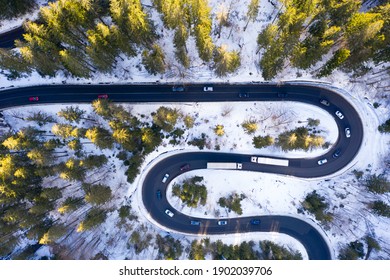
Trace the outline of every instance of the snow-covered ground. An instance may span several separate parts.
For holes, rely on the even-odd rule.
[[[242,201],[243,216],[258,214],[279,214],[299,216],[316,223],[312,215],[296,213],[307,193],[315,190],[325,197],[330,206],[329,210],[334,216],[333,222],[327,225],[318,225],[327,237],[336,257],[341,246],[370,234],[376,238],[384,250],[372,254],[371,258],[390,259],[390,220],[371,214],[366,205],[377,197],[369,192],[357,180],[351,170],[361,170],[366,173],[381,174],[387,170],[383,160],[389,157],[390,136],[378,133],[377,126],[389,117],[390,105],[382,89],[379,75],[373,74],[356,81],[353,77],[336,70],[331,76],[316,82],[326,82],[325,86],[338,87],[341,93],[351,100],[361,115],[364,124],[365,136],[360,153],[350,166],[328,178],[306,180],[285,176],[246,172],[245,176],[236,176],[236,172],[197,171],[188,173],[174,180],[179,181],[191,175],[203,176],[209,191],[207,205],[194,210],[183,206],[177,198],[169,196],[171,204],[179,210],[194,216],[215,217],[216,212],[231,217],[235,216],[218,206],[217,199],[234,191],[243,192],[247,198]],[[143,69],[139,69],[140,57],[128,59],[120,63],[112,75],[97,74],[90,79],[75,79],[59,73],[56,77],[48,79],[33,73],[27,77],[11,81],[0,75],[1,87],[67,83],[71,84],[109,82],[115,83],[164,82],[241,82],[264,81],[256,63],[260,57],[256,54],[256,38],[259,31],[274,18],[278,10],[267,1],[261,1],[260,14],[255,22],[250,22],[247,29],[243,31],[248,0],[218,1],[211,0],[213,18],[222,6],[230,7],[232,27],[223,27],[220,38],[215,38],[215,45],[228,44],[230,50],[240,50],[242,67],[235,73],[225,78],[217,78],[207,65],[203,65],[196,53],[194,41],[190,39],[187,46],[191,51],[192,66],[185,74],[185,78],[178,77],[179,66],[174,57],[172,42],[172,31],[163,31],[161,43],[167,55],[166,60],[172,70],[167,75],[151,76]],[[147,157],[134,184],[128,184],[124,175],[125,167],[114,155],[116,151],[100,151],[91,144],[83,145],[88,152],[103,153],[111,157],[107,166],[99,173],[91,174],[91,181],[99,180],[110,184],[114,191],[115,197],[109,206],[118,207],[131,201],[132,209],[138,213],[139,219],[126,226],[118,226],[118,215],[116,211],[110,213],[106,222],[95,230],[84,233],[73,232],[62,241],[63,256],[76,259],[91,258],[101,251],[111,259],[154,259],[158,253],[153,246],[137,255],[127,243],[132,230],[164,235],[166,231],[150,221],[143,210],[139,194],[142,177],[151,164],[163,156],[165,152],[179,152],[183,149],[193,150],[198,148],[183,143],[174,147],[166,142]],[[211,151],[218,143],[223,151],[278,155],[292,157],[315,156],[326,152],[322,148],[308,152],[297,151],[285,153],[274,147],[259,150],[254,148],[251,142],[252,136],[245,134],[240,125],[246,118],[255,117],[260,120],[269,111],[288,110],[293,122],[276,126],[272,118],[259,123],[259,129],[254,135],[276,135],[288,127],[297,126],[299,121],[305,121],[308,117],[321,119],[320,129],[327,141],[334,142],[337,137],[336,125],[332,117],[318,108],[294,103],[282,103],[241,102],[221,104],[165,104],[179,109],[184,113],[196,116],[196,124],[186,137],[197,137],[203,132],[209,135]],[[301,251],[308,258],[302,246],[290,237],[278,234],[255,234],[213,236],[212,240],[218,239],[235,244],[245,240],[258,240],[269,239]],[[279,82],[289,80],[314,80],[310,72],[287,67],[274,81]],[[24,121],[11,117],[11,112],[21,112],[17,109],[3,111],[5,118],[15,130],[26,125]],[[132,106],[132,113],[149,115],[158,105],[139,104]],[[65,105],[33,106],[23,111],[41,110],[55,114]],[[20,25],[20,21],[1,22],[0,33]],[[178,233],[170,233],[188,246],[196,236],[185,236]],[[218,124],[224,125],[226,134],[218,138],[211,129]],[[68,222],[77,221],[85,208],[68,217]],[[155,11],[151,11],[153,20],[161,27],[161,20]],[[221,113],[225,110],[229,106],[233,109],[228,116],[222,117]],[[44,246],[41,253],[53,252],[53,248]],[[91,114],[90,105],[79,105]],[[382,104],[376,109],[371,105],[375,102]],[[383,195],[381,199],[390,201],[389,195]],[[379,83],[371,83],[376,78]],[[58,184],[67,184],[56,180]],[[122,71],[129,68],[130,72]]]

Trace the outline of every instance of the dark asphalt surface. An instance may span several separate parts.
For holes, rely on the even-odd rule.
[[[172,85],[157,84],[151,85],[76,85],[40,86],[23,88],[3,89],[0,93],[0,109],[14,106],[40,104],[61,103],[89,103],[103,93],[108,94],[111,101],[136,103],[143,102],[163,102],[174,103],[239,101],[246,102],[275,101],[297,101],[318,106],[330,113],[336,121],[339,131],[339,137],[331,150],[322,156],[314,158],[291,159],[288,167],[265,165],[250,162],[250,155],[209,152],[190,152],[171,156],[156,164],[146,175],[142,188],[143,203],[152,218],[162,225],[176,231],[195,234],[222,234],[255,231],[262,232],[276,232],[288,234],[301,242],[306,249],[310,259],[331,259],[331,253],[324,238],[316,229],[306,222],[292,217],[271,215],[255,217],[261,221],[261,225],[251,225],[250,221],[253,217],[227,219],[227,226],[219,226],[216,219],[200,219],[186,216],[172,208],[167,201],[165,195],[167,184],[176,176],[182,173],[179,167],[186,163],[190,164],[192,170],[206,168],[207,162],[239,162],[243,164],[243,170],[247,170],[289,175],[306,178],[311,178],[329,175],[346,166],[356,155],[359,150],[363,137],[363,126],[358,114],[350,103],[338,94],[328,89],[305,85],[277,85],[260,83],[228,85],[224,84],[214,84],[214,92],[203,92],[203,85],[185,85],[186,90],[182,92],[172,92]],[[337,148],[341,149],[341,155],[336,160],[331,156]],[[335,110],[339,110],[346,116],[342,120],[335,116]],[[350,127],[352,136],[346,139],[344,129]],[[165,173],[169,173],[170,177],[164,185],[161,181]],[[330,107],[320,104],[320,99],[327,99],[330,103]],[[329,161],[320,167],[316,161],[325,158]],[[172,218],[164,213],[165,209],[170,209],[175,214]],[[31,102],[27,100],[32,96],[39,96],[39,102]],[[158,200],[156,196],[156,190],[162,190],[162,199]],[[201,221],[201,226],[190,225],[191,220]],[[250,97],[240,98],[238,93],[247,93]],[[285,93],[288,97],[280,98],[277,93]]]
[[[22,36],[24,32],[23,28],[21,26],[16,28],[1,34],[0,35],[0,48],[14,48],[15,46],[15,40],[23,40],[23,36]]]

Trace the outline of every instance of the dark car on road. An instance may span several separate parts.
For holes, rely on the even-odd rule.
[[[341,149],[337,149],[333,154],[333,158],[335,158],[339,157],[341,153]]]
[[[161,200],[162,199],[162,195],[161,190],[157,190],[156,195],[158,200]]]
[[[249,94],[247,93],[239,93],[238,97],[239,96],[241,98],[245,98],[249,97]]]
[[[260,220],[258,219],[253,219],[249,222],[253,225],[259,225],[260,224]]]
[[[190,168],[190,164],[185,164],[181,166],[180,169],[182,171],[189,170]]]
[[[185,90],[184,86],[173,86],[172,89],[173,92],[181,92],[185,91]]]
[[[193,220],[191,221],[190,222],[191,225],[196,225],[197,226],[201,224],[201,223],[202,222]]]

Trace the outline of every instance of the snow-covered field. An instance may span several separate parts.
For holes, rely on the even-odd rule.
[[[247,198],[242,201],[243,215],[274,214],[293,215],[311,221],[324,231],[336,257],[341,246],[369,234],[376,237],[383,251],[371,254],[371,258],[390,259],[390,219],[371,214],[366,205],[376,197],[367,191],[351,172],[355,169],[374,174],[381,174],[387,170],[383,160],[388,159],[390,136],[378,133],[377,126],[388,118],[390,108],[388,98],[383,98],[380,82],[373,84],[369,82],[378,78],[374,73],[357,81],[347,74],[337,71],[319,82],[326,82],[325,86],[334,86],[340,88],[340,92],[350,99],[357,108],[363,120],[365,132],[364,142],[358,156],[347,168],[327,178],[306,180],[285,176],[246,172],[245,176],[237,176],[238,172],[194,171],[178,177],[175,181],[194,175],[203,176],[208,187],[208,200],[206,206],[195,209],[183,207],[180,201],[170,195],[169,199],[174,208],[194,216],[215,217],[215,213],[229,217],[236,216],[233,212],[228,213],[217,205],[217,199],[234,191],[245,194]],[[140,63],[140,57],[124,60],[112,75],[97,75],[90,79],[76,79],[64,76],[60,73],[54,78],[43,78],[36,73],[12,82],[0,74],[0,83],[2,87],[45,84],[110,82],[114,83],[165,82],[241,82],[264,81],[256,64],[256,37],[259,31],[276,16],[277,9],[267,1],[261,1],[261,11],[257,21],[249,24],[247,30],[243,33],[244,19],[248,1],[211,1],[213,16],[224,5],[232,10],[232,28],[222,28],[221,38],[214,38],[217,45],[227,42],[230,50],[240,50],[242,67],[236,73],[224,78],[217,78],[209,68],[200,61],[196,51],[190,51],[193,66],[186,73],[185,78],[178,78],[179,67],[174,57],[171,31],[163,31],[161,44],[167,53],[167,62],[173,70],[165,76],[149,76],[145,70],[136,68]],[[251,142],[252,136],[245,134],[240,125],[246,118],[255,117],[260,120],[269,112],[289,111],[291,122],[277,125],[277,119],[260,122],[259,129],[255,135],[276,135],[287,128],[300,125],[297,121],[305,121],[309,117],[321,120],[320,128],[325,139],[332,143],[337,139],[337,129],[333,118],[319,108],[295,103],[277,103],[242,102],[221,104],[165,104],[179,109],[184,113],[196,116],[195,127],[184,137],[198,137],[203,132],[209,135],[211,151],[218,144],[222,151],[302,157],[312,157],[326,152],[320,149],[307,152],[298,151],[285,153],[274,147],[259,150],[254,148]],[[124,174],[125,168],[112,151],[103,151],[111,159],[104,170],[97,174],[91,174],[91,181],[99,180],[110,184],[116,195],[110,205],[117,207],[130,201],[134,211],[138,213],[139,219],[126,227],[118,227],[118,212],[112,212],[104,224],[97,229],[86,233],[73,232],[62,240],[64,257],[79,259],[91,258],[101,251],[111,259],[154,259],[158,251],[152,246],[138,255],[127,245],[132,230],[164,235],[166,231],[151,221],[143,209],[139,194],[142,177],[150,166],[167,152],[179,152],[183,149],[193,150],[198,149],[183,142],[175,147],[166,142],[147,157],[134,184],[128,184]],[[324,196],[330,205],[329,210],[335,216],[331,224],[319,225],[312,215],[296,213],[305,196],[313,190]],[[243,241],[268,239],[301,251],[306,259],[308,257],[301,245],[290,237],[274,233],[266,234],[255,234],[212,236],[212,240],[220,239],[227,243],[236,244]],[[289,80],[314,80],[309,71],[286,68],[274,81],[279,82]],[[11,117],[13,113],[21,113],[20,109],[4,110],[5,120],[16,130],[26,125],[24,121]],[[160,104],[141,104],[132,106],[132,113],[149,116]],[[51,105],[47,106],[34,106],[22,111],[40,110],[54,114],[66,105]],[[188,246],[196,236],[186,236],[179,233],[170,233]],[[20,24],[20,21],[1,22],[0,33]],[[212,130],[218,123],[224,125],[226,134],[218,138]],[[41,256],[53,253],[53,248],[45,246],[40,250]],[[152,18],[161,27],[161,21],[157,13],[152,11]],[[101,152],[90,145],[84,145],[87,151],[97,153]],[[81,212],[76,212],[67,219],[76,221]],[[225,117],[220,114],[229,107],[233,110]],[[190,40],[187,48],[195,50],[194,42]],[[90,105],[79,105],[91,114]],[[382,104],[376,109],[371,105],[375,102]],[[381,199],[390,201],[389,195],[383,195]],[[130,74],[122,69],[131,69]]]

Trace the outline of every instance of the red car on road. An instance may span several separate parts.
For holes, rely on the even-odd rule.
[[[108,95],[106,94],[100,94],[99,96],[98,94],[98,99],[107,99],[108,97]]]
[[[29,97],[29,101],[33,102],[34,101],[39,101],[39,97],[35,96],[36,97]]]

